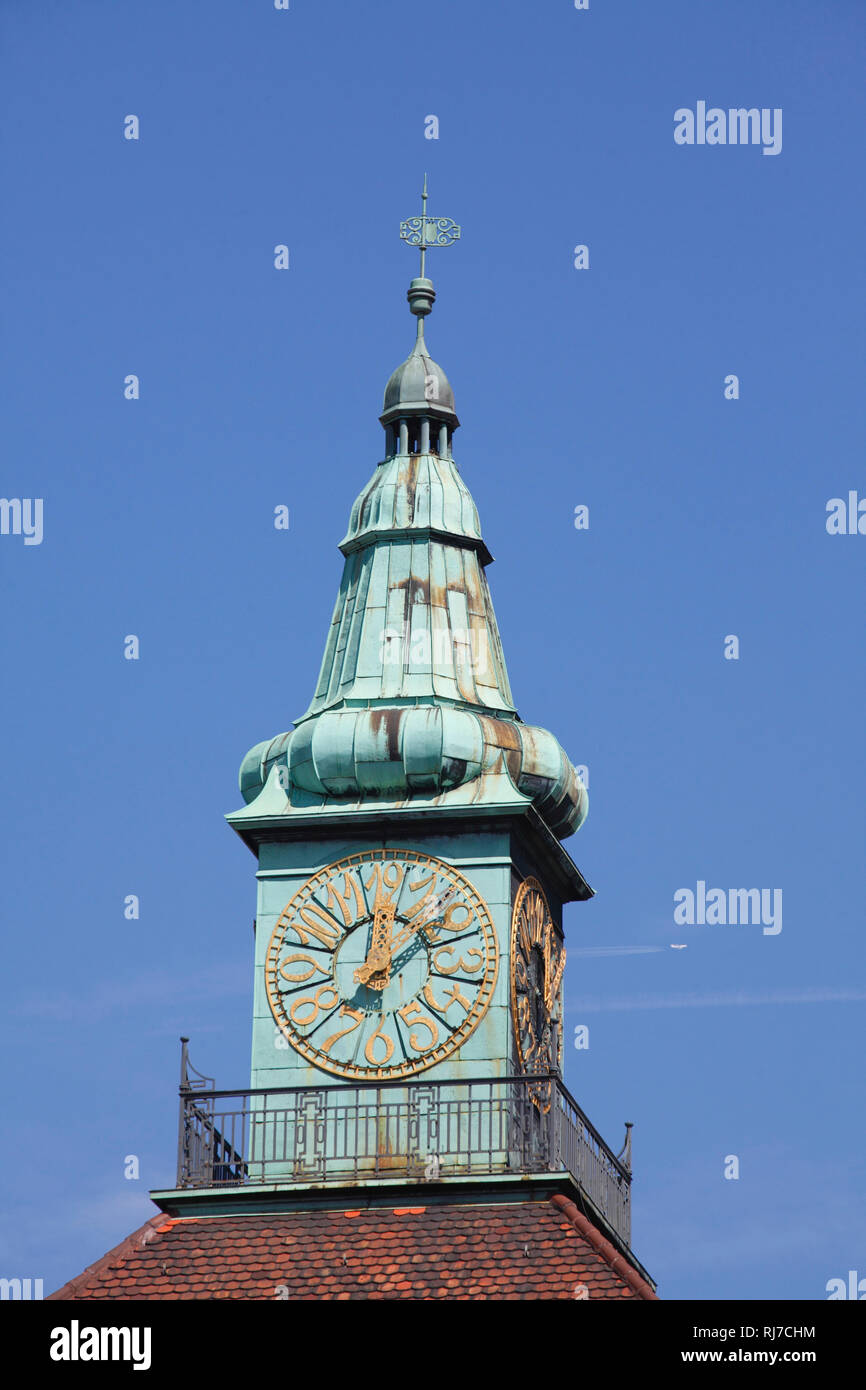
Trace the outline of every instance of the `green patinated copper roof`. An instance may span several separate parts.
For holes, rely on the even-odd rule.
[[[346,560],[315,695],[303,719],[347,705],[405,702],[449,702],[515,717],[515,713],[497,625],[483,564],[487,557],[474,504],[452,460],[434,455],[397,455],[381,464],[355,504],[342,548]]]
[[[459,423],[448,379],[427,354],[422,325],[436,295],[422,272],[407,294],[420,329],[411,355],[389,379],[381,420],[386,429],[386,456],[354,503],[343,541],[344,568],[314,698],[293,729],[255,746],[242,763],[240,785],[251,814],[290,817],[317,807],[418,806],[456,798],[455,805],[502,804],[504,786],[515,804],[533,804],[559,839],[577,829],[587,813],[587,792],[557,740],[545,730],[522,723],[515,709],[485,569],[492,559],[482,538],[477,509],[451,455],[452,436]]]

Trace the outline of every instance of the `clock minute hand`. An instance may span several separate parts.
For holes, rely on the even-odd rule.
[[[450,889],[428,907],[426,911],[422,911],[405,926],[392,941],[391,946],[392,954],[413,935],[421,928],[432,925],[445,908],[457,895],[456,889]]]

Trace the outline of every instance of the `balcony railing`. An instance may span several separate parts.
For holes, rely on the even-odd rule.
[[[555,1075],[324,1086],[309,1088],[220,1091],[197,1072],[192,1080],[184,1039],[181,1082],[177,1188],[240,1188],[253,1184],[277,1184],[285,1187],[348,1184],[394,1178],[417,1182],[451,1178],[567,1171],[626,1245],[630,1242],[630,1126],[621,1155],[614,1154]]]

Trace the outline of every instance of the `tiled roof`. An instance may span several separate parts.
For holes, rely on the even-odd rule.
[[[422,1205],[187,1217],[156,1216],[90,1268],[49,1297],[54,1300],[363,1299],[458,1300],[592,1299],[656,1299],[653,1289],[563,1194],[549,1198],[473,1205]]]

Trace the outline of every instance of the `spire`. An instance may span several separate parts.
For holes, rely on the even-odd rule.
[[[422,325],[436,298],[432,282],[425,276],[427,250],[456,242],[462,229],[449,218],[428,217],[426,175],[420,216],[401,223],[400,239],[419,249],[421,274],[411,281],[407,298],[419,325],[413,350],[388,381],[381,420],[386,432],[385,456],[356,500],[340,548],[346,560],[313,700],[292,730],[251,749],[240,771],[244,800],[279,816],[301,814],[313,806],[410,806],[417,797],[468,798],[476,808],[498,794],[496,778],[503,774],[519,804],[533,804],[558,838],[574,831],[586,816],[587,795],[575,769],[551,733],[520,721],[514,704],[485,568],[492,558],[483,539],[475,505],[452,457],[451,440],[458,423],[448,377],[428,355]]]

